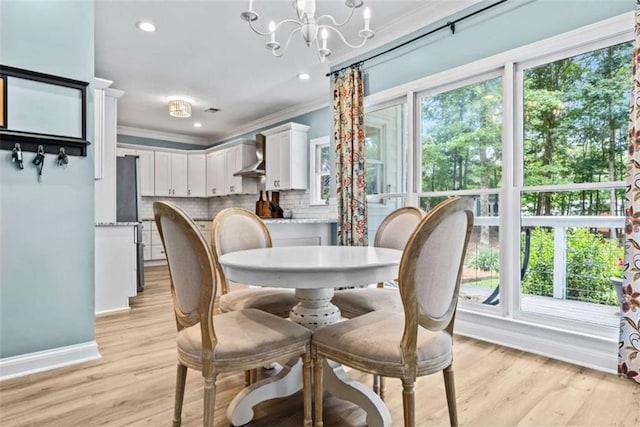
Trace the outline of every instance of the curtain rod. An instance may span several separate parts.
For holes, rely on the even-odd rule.
[[[386,54],[419,40],[443,29],[449,28],[454,35],[455,33],[455,25],[460,22],[481,13],[508,1],[509,0],[500,0],[483,8],[456,19],[440,26],[425,33],[379,53],[356,62],[352,63],[349,65],[327,73],[326,76],[336,75],[342,71],[354,66],[360,66],[365,62]]]

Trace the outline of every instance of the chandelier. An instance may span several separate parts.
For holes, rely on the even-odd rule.
[[[358,34],[362,40],[356,44],[349,43],[339,29],[351,21],[356,9],[364,5],[364,0],[346,0],[345,4],[351,10],[345,22],[338,23],[332,15],[322,15],[315,18],[316,8],[316,0],[293,0],[292,4],[297,14],[297,19],[285,19],[276,24],[273,20],[268,24],[268,31],[260,31],[255,27],[253,22],[258,20],[259,16],[253,9],[253,0],[249,0],[248,10],[241,13],[241,19],[247,21],[251,29],[257,34],[271,37],[264,47],[271,50],[273,56],[280,57],[285,53],[294,34],[299,32],[308,46],[315,44],[319,58],[322,62],[333,52],[327,47],[330,31],[338,35],[344,44],[355,49],[364,46],[367,40],[373,37],[375,33],[370,27],[370,8],[363,8],[364,26]],[[286,26],[292,27],[283,48],[276,38],[276,32]]]

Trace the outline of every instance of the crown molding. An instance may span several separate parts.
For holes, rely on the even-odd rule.
[[[297,105],[266,116],[248,123],[241,127],[236,129],[217,139],[214,143],[214,145],[259,129],[279,123],[298,116],[324,108],[329,106],[329,99],[322,101],[316,101],[301,105]]]
[[[211,144],[209,140],[204,138],[173,133],[126,126],[117,126],[117,133],[120,134],[130,136],[145,138],[161,140],[173,142],[193,144],[208,146]]]
[[[440,1],[436,2],[426,1],[423,6],[418,6],[408,13],[398,17],[381,26],[376,29],[376,36],[368,42],[366,51],[346,49],[340,49],[337,56],[329,60],[329,66],[334,67],[353,60],[359,57],[365,56],[370,52],[387,44],[395,41],[440,20],[452,15],[482,1],[483,0],[456,0],[454,1]]]

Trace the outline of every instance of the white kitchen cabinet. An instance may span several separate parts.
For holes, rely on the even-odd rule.
[[[136,294],[136,247],[134,238],[135,232],[135,226],[96,226],[95,231],[95,314],[102,314],[129,309],[129,297]]]
[[[188,154],[188,195],[192,197],[206,197],[206,154]]]
[[[210,246],[211,243],[211,231],[212,221],[195,221],[196,224],[205,238],[205,239]]]
[[[251,143],[242,143],[231,146],[225,150],[225,161],[226,171],[225,175],[226,185],[226,190],[227,194],[257,194],[257,180],[254,178],[239,176],[234,176],[234,174],[245,167],[255,163],[257,161],[255,149],[255,145]]]
[[[226,184],[225,175],[226,171],[225,164],[225,150],[219,150],[207,154],[207,163],[206,167],[207,183],[207,196],[212,197],[223,196],[227,194],[226,189]]]
[[[143,249],[143,260],[146,261],[151,260],[151,245],[152,221],[142,221],[142,241],[144,246]]]
[[[265,188],[269,191],[308,189],[308,149],[309,145],[307,137],[309,126],[293,123],[287,124],[262,132],[266,137],[266,175]]]
[[[137,149],[136,153],[140,158],[140,170],[139,172],[141,177],[140,181],[141,187],[141,196],[155,196],[155,191],[154,184],[155,180],[154,171],[154,151],[150,150],[143,150]]]
[[[188,194],[188,159],[187,154],[158,151],[156,150],[154,160],[154,187],[156,196],[167,196],[186,197]]]
[[[96,119],[95,138],[99,139],[95,148],[95,169],[95,215],[95,221],[100,223],[107,222],[115,222],[116,218],[116,143],[117,121],[117,106],[118,98],[122,96],[125,92],[106,87],[94,90],[94,94],[98,94],[99,106],[95,106],[95,113],[102,115]],[[102,87],[109,81],[96,79],[102,81]]]
[[[158,229],[155,221],[151,221],[150,246],[150,254],[151,260],[161,260],[166,259],[166,255]]]
[[[177,196],[184,197],[188,196],[188,155],[185,153],[171,153],[171,177],[172,195]]]

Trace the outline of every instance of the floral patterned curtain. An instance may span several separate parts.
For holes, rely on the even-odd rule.
[[[635,42],[634,47],[633,80],[631,98],[628,156],[628,166],[626,193],[626,216],[625,231],[626,235],[625,250],[625,269],[621,307],[622,315],[620,327],[619,354],[618,374],[631,378],[640,383],[640,280],[640,225],[640,5],[637,0],[636,5]]]
[[[336,190],[338,214],[337,240],[339,245],[352,246],[367,246],[368,242],[365,166],[365,141],[362,72],[356,67],[352,67],[340,75],[336,76],[334,84],[334,127],[336,166]]]

